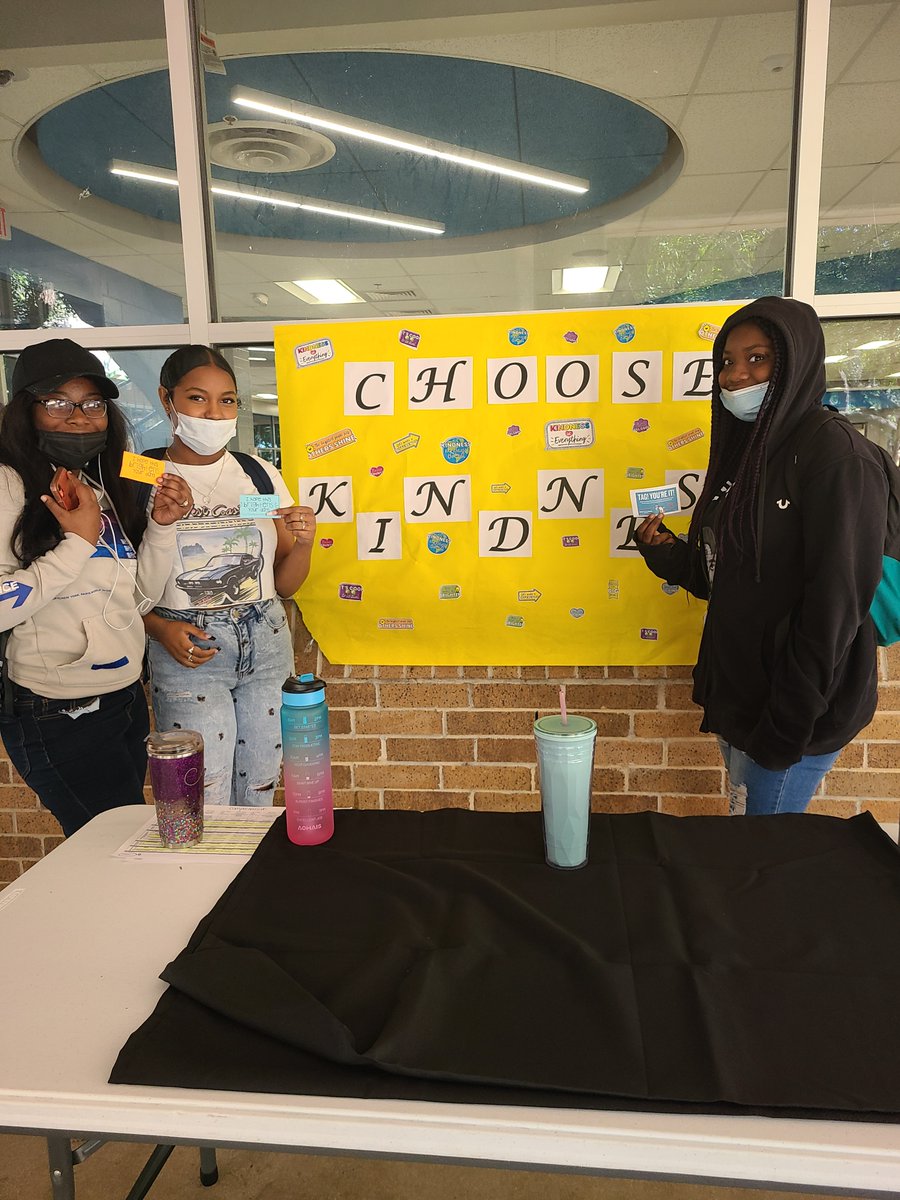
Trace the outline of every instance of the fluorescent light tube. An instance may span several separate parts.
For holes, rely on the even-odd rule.
[[[276,282],[278,286],[308,303],[315,304],[339,304],[364,302],[363,298],[356,293],[341,281],[336,279],[311,279]]]
[[[837,363],[847,360],[850,356],[846,354],[837,354],[824,357],[824,361],[826,364]]]
[[[273,400],[277,399],[277,394],[269,393],[254,393],[253,398],[265,400]]]
[[[553,295],[608,293],[614,290],[622,269],[621,265],[596,265],[554,269],[552,270],[551,289]]]
[[[886,340],[873,340],[859,345],[853,348],[859,350],[874,350],[888,347],[894,344],[893,340],[888,339]]]
[[[239,86],[231,92],[231,101],[240,107],[387,146],[391,148],[438,159],[474,169],[497,174],[525,182],[580,194],[587,193],[590,185],[588,180],[480,152],[330,111],[316,106]]]
[[[373,209],[367,209],[321,199],[260,189],[241,184],[225,184],[212,181],[210,187],[212,193],[246,202],[300,210],[416,232],[437,235],[444,234],[445,226],[439,222]],[[113,159],[110,170],[112,174],[148,182],[178,187],[176,171]]]

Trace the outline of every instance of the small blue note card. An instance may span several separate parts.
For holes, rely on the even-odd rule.
[[[281,499],[277,494],[241,494],[239,512],[241,517],[255,518],[271,516],[272,512],[283,506]]]
[[[681,508],[676,484],[658,487],[642,489],[632,489],[630,493],[632,504],[632,510],[635,517],[643,518],[660,513],[667,514],[677,514]]]

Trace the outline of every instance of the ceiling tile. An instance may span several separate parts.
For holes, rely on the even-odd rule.
[[[858,55],[841,77],[841,82],[859,82],[900,81],[900,7],[896,3],[865,5],[833,10],[829,52],[829,76],[833,67],[843,71],[842,61],[849,62],[851,45]],[[858,54],[864,36],[871,38]],[[887,20],[880,24],[879,20],[887,14]]]
[[[591,29],[566,30],[557,36],[558,58],[554,68],[567,75],[634,99],[650,99],[689,93],[717,22],[712,18],[684,21],[665,21],[649,24],[598,27]]]
[[[791,90],[792,84],[796,19],[794,13],[786,11],[722,17],[694,89],[695,95],[716,94],[728,95],[733,92],[757,93],[773,90]],[[771,62],[767,66],[767,60],[777,59],[779,67],[786,56],[788,60],[781,70],[773,71]]]
[[[687,145],[685,174],[696,175],[767,170],[791,134],[792,98],[789,90],[759,93],[740,93],[692,98],[681,124]]]
[[[894,150],[900,125],[900,85],[892,83],[860,83],[856,84],[841,84],[829,91],[827,98],[823,163],[827,166],[841,166],[880,162]],[[872,113],[880,114],[877,121],[872,119]]]

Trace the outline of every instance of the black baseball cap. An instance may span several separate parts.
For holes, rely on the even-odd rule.
[[[120,395],[117,386],[106,376],[101,361],[92,353],[68,338],[55,338],[26,347],[19,355],[13,371],[11,389],[13,396],[24,390],[39,394],[51,391],[74,378],[86,377],[96,382],[101,393],[107,398],[116,398]]]

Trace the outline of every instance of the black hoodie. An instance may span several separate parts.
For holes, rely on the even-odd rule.
[[[726,320],[713,345],[713,407],[721,406],[718,382],[726,337],[735,324],[761,320],[776,328],[785,354],[776,393],[766,403],[776,405],[767,439],[759,493],[757,562],[728,545],[718,556],[711,585],[704,546],[678,541],[655,547],[638,546],[653,573],[710,601],[694,675],[694,700],[705,709],[702,730],[713,731],[767,769],[782,770],[806,756],[838,751],[871,720],[877,701],[876,633],[867,612],[881,577],[888,487],[876,450],[842,421],[827,421],[809,438],[797,430],[809,410],[820,405],[825,391],[824,341],[817,315],[810,306],[795,300],[766,297],[745,306]],[[701,513],[704,544],[715,543],[721,497],[713,496]],[[785,467],[799,449],[794,494],[788,492]],[[720,407],[716,415],[720,430],[737,419]]]

